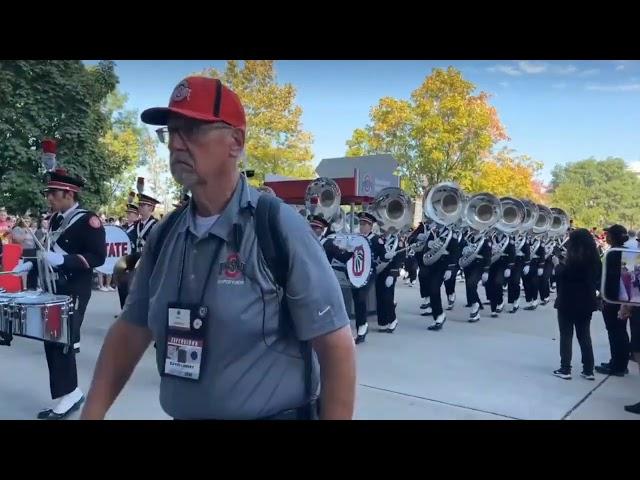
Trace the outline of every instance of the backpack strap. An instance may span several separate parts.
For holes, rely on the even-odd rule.
[[[156,237],[156,241],[148,246],[151,248],[152,265],[154,268],[157,261],[168,232],[169,232],[178,219],[181,213],[188,207],[188,203],[179,207],[167,215],[166,219],[158,224],[155,228],[159,230]]]
[[[255,229],[258,244],[266,263],[276,282],[283,289],[283,296],[280,311],[279,326],[281,333],[285,336],[294,335],[294,327],[286,299],[286,290],[289,267],[288,261],[289,257],[288,252],[280,226],[280,210],[282,201],[270,195],[260,195],[255,211]],[[311,341],[300,342],[300,350],[304,364],[305,390],[310,400],[314,394],[312,387],[313,359]]]

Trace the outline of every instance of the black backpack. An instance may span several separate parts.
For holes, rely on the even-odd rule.
[[[279,327],[282,336],[294,336],[294,328],[286,298],[286,287],[289,268],[288,259],[288,251],[280,227],[279,217],[282,201],[270,195],[261,195],[258,199],[255,210],[252,214],[255,220],[255,228],[258,246],[269,270],[273,276],[276,283],[283,291],[283,296],[280,310]],[[156,263],[166,235],[170,230],[188,204],[186,204],[168,214],[164,222],[158,225],[157,242],[151,246],[152,250],[153,266]],[[309,398],[313,397],[312,384],[313,356],[310,342],[301,342],[301,353],[304,364],[305,389]],[[235,242],[238,248],[241,243],[241,233],[238,229],[234,229]]]

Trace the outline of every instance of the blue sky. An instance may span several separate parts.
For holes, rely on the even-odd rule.
[[[455,66],[481,90],[492,94],[491,100],[510,136],[509,147],[543,162],[545,166],[540,178],[548,182],[553,166],[594,156],[598,158],[617,156],[640,166],[640,61],[379,61],[288,61],[276,61],[277,80],[281,83],[292,83],[297,89],[297,101],[303,109],[303,128],[313,134],[314,162],[343,155],[353,130],[367,124],[369,111],[383,95],[406,99],[436,67]],[[148,107],[166,105],[173,88],[181,78],[208,67],[224,68],[224,60],[156,60],[152,61],[116,60],[117,73],[120,79],[119,89],[128,95],[128,107],[140,111]],[[160,154],[167,155],[164,146]]]

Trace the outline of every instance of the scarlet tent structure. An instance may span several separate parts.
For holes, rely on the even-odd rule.
[[[341,205],[351,205],[352,210],[358,205],[366,205],[371,203],[378,192],[387,187],[400,187],[400,177],[394,174],[399,165],[393,156],[388,154],[355,157],[346,157],[323,159],[316,168],[316,173],[321,177],[328,177],[334,180],[341,190]],[[305,180],[293,179],[271,175],[267,175],[265,185],[273,189],[276,195],[288,204],[297,205],[304,205],[306,189],[312,179]]]

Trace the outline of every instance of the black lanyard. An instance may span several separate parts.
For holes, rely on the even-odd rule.
[[[209,283],[212,273],[217,262],[218,257],[224,244],[224,240],[219,240],[219,243],[214,248],[214,252],[203,287],[199,302],[202,307],[208,283]],[[178,287],[178,302],[181,302],[181,296],[184,272],[184,268],[186,261],[187,246],[189,241],[189,233],[188,229],[185,233],[184,245],[181,266]]]

